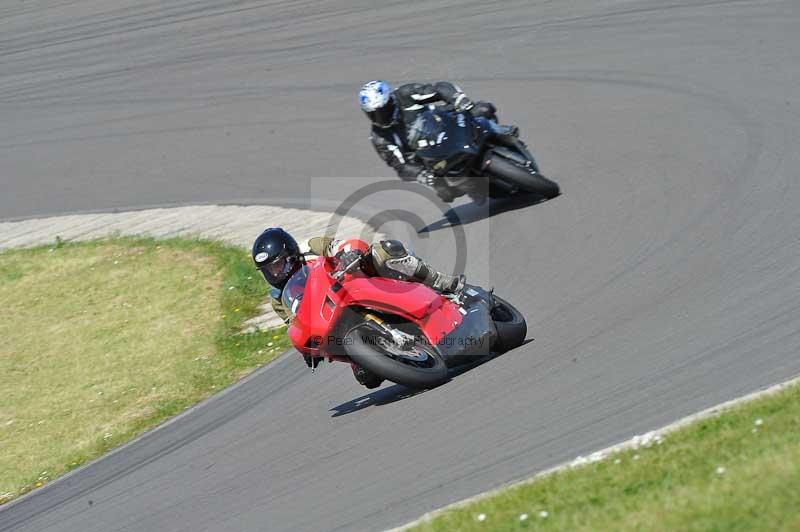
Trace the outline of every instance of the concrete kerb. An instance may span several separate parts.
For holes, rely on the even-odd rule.
[[[337,225],[335,217],[329,213],[297,208],[259,205],[192,205],[194,206],[162,207],[120,212],[103,212],[66,215],[0,222],[0,250],[19,247],[32,247],[56,243],[57,237],[65,242],[93,240],[113,236],[150,236],[158,238],[180,237],[196,237],[217,240],[249,249],[257,235],[267,227],[280,226],[292,233],[303,246],[309,238],[335,230],[337,236],[362,235],[365,222],[353,216],[344,216]],[[246,322],[246,330],[274,328],[283,324],[266,303],[260,315]]]

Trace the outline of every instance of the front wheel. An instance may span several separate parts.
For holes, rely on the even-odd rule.
[[[344,338],[344,347],[347,354],[353,362],[390,381],[412,388],[422,389],[437,387],[448,380],[448,372],[444,359],[433,346],[418,340],[411,346],[401,348],[370,324],[362,323],[347,332]]]
[[[491,159],[490,163],[485,170],[492,175],[515,183],[521,189],[526,192],[538,194],[549,199],[558,196],[560,191],[558,184],[548,179],[535,170],[518,165],[511,161],[499,156],[494,155]]]

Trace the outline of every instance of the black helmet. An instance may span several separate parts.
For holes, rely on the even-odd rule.
[[[252,256],[257,267],[262,273],[269,284],[281,290],[288,280],[302,265],[302,254],[296,241],[290,234],[281,228],[268,228],[255,240],[252,250]]]

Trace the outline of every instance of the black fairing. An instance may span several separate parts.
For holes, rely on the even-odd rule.
[[[482,166],[485,166],[487,160],[491,158],[492,155],[500,156],[524,167],[527,164],[533,164],[531,159],[530,159],[516,151],[505,147],[494,147],[491,151],[486,153]]]
[[[449,366],[467,363],[478,357],[491,354],[497,338],[497,332],[490,314],[492,304],[491,295],[480,287],[469,285],[464,292],[464,298],[463,307],[466,312],[462,318],[462,323],[438,342],[437,347]]]
[[[438,176],[443,176],[448,186],[477,198],[504,196],[517,193],[519,189],[517,185],[486,171],[494,158],[503,158],[518,166],[537,172],[538,167],[533,156],[522,141],[510,136],[496,135],[485,127],[469,113],[456,111],[450,106],[439,106],[425,111],[418,115],[409,129],[407,137],[408,143],[429,170]]]
[[[469,113],[449,111],[437,108],[420,113],[409,131],[409,142],[416,151],[416,155],[422,159],[428,167],[438,175],[444,175],[455,170],[464,170],[482,151],[485,143],[489,136],[488,132],[481,128]]]

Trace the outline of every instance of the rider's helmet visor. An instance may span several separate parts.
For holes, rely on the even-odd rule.
[[[289,257],[283,256],[284,257],[279,257],[267,264],[266,268],[269,271],[270,275],[277,277],[288,272],[290,268],[290,262],[291,262]]]
[[[380,127],[390,127],[395,121],[395,107],[394,102],[391,98],[385,105],[373,111],[366,112],[369,119],[376,125]]]
[[[279,284],[285,282],[291,274],[295,262],[294,257],[286,255],[281,255],[268,263],[261,268],[268,282],[273,285]]]

